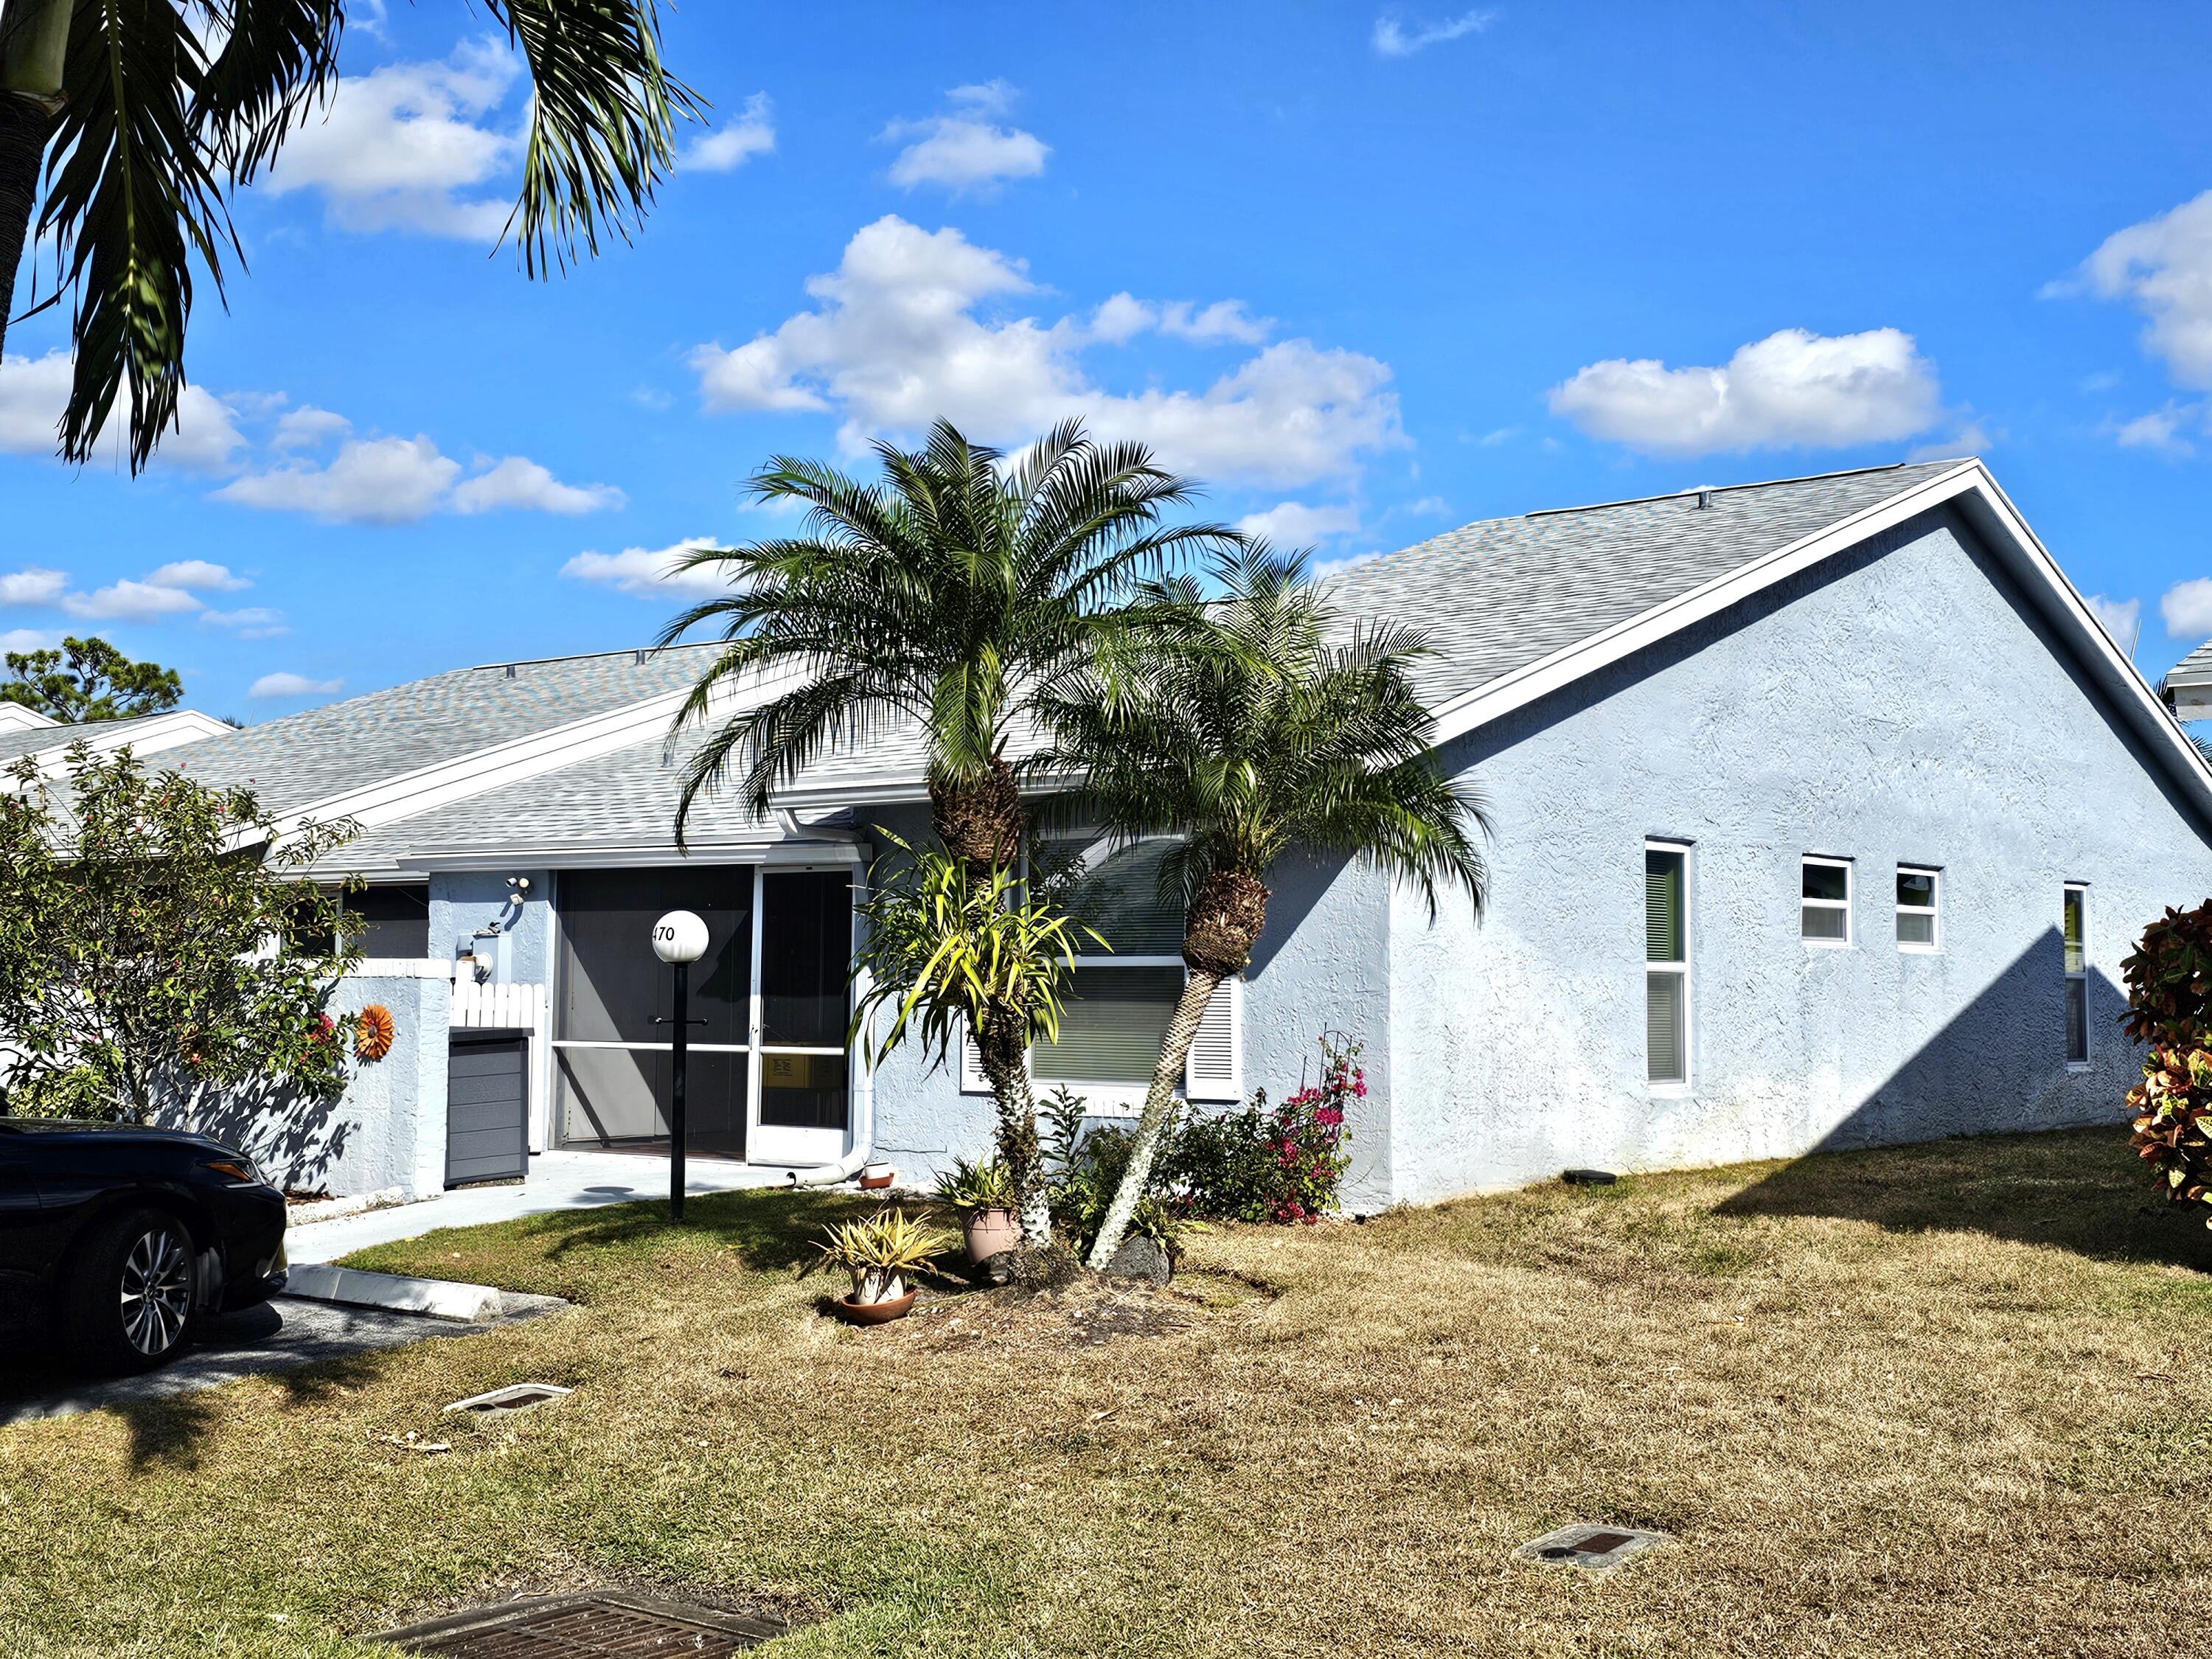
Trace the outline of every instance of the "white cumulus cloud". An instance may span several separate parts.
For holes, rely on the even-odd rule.
[[[262,700],[333,695],[343,690],[343,679],[319,680],[291,672],[278,672],[263,675],[249,686],[247,694],[250,698]]]
[[[241,640],[261,640],[279,637],[290,632],[281,611],[264,607],[247,607],[231,611],[203,611],[198,619],[203,623],[231,630]]]
[[[685,554],[720,544],[714,538],[694,537],[659,550],[630,547],[613,555],[588,550],[576,555],[562,565],[562,576],[613,586],[624,592],[644,597],[711,597],[728,591],[726,579],[708,567],[680,573],[673,567]]]
[[[0,652],[28,653],[36,651],[58,648],[60,642],[60,635],[31,629],[13,629],[0,632]]]
[[[1293,500],[1238,519],[1235,527],[1247,535],[1263,538],[1279,547],[1306,548],[1322,541],[1352,533],[1359,529],[1359,513],[1348,504],[1310,506]]]
[[[906,144],[890,167],[890,181],[908,189],[927,183],[956,191],[988,189],[1009,179],[1033,177],[1043,172],[1050,148],[1025,130],[998,125],[992,118],[1002,114],[1012,101],[1013,89],[1000,81],[954,88],[949,96],[951,112],[920,120],[895,122],[884,129],[884,138]]]
[[[2178,639],[2201,640],[2212,635],[2212,578],[2201,577],[2182,580],[2168,589],[2160,600],[2160,613],[2170,636]]]
[[[167,562],[149,574],[145,580],[149,585],[181,590],[226,592],[236,591],[252,585],[222,565],[201,559]]]
[[[2185,456],[2194,453],[2194,445],[2183,434],[2185,428],[2192,428],[2202,422],[2202,406],[2185,406],[2173,401],[2118,424],[2112,429],[2115,441],[2122,447],[2143,448],[2173,456]]]
[[[320,192],[331,221],[344,228],[368,231],[398,228],[486,242],[497,239],[512,208],[509,190],[487,188],[512,171],[521,152],[519,138],[494,118],[518,74],[518,63],[498,40],[463,42],[446,61],[393,64],[341,81],[325,111],[313,112],[293,133],[272,165],[264,186],[276,196],[309,189]]]
[[[58,601],[69,585],[66,572],[32,566],[13,573],[0,574],[0,605],[28,606],[50,605]]]
[[[2080,278],[2100,297],[2128,301],[2146,317],[2144,346],[2164,362],[2176,382],[2196,388],[2212,388],[2212,190],[2166,212],[2112,234],[2082,264]]]
[[[1370,39],[1372,48],[1377,55],[1387,58],[1406,58],[1428,48],[1482,31],[1496,20],[1497,13],[1488,9],[1473,9],[1437,24],[1407,26],[1395,14],[1384,14],[1376,19]]]
[[[764,92],[748,97],[737,118],[693,140],[682,153],[681,166],[687,170],[724,172],[733,170],[755,155],[772,152],[776,146],[771,101]]]
[[[342,415],[308,404],[286,410],[276,422],[270,441],[270,447],[280,450],[314,447],[349,434],[352,423]]]
[[[2084,602],[2110,638],[2124,652],[2131,651],[2136,637],[2141,615],[2141,603],[2137,599],[2114,599],[2100,594],[2087,595]]]
[[[539,511],[569,515],[621,507],[626,499],[620,489],[603,484],[580,486],[561,483],[546,467],[522,457],[508,456],[456,487],[451,498],[453,509],[465,515],[498,510]]]
[[[59,606],[71,616],[94,620],[152,621],[161,617],[193,613],[202,609],[203,602],[189,592],[178,587],[126,578],[88,592],[68,592],[60,597]]]
[[[414,522],[437,508],[462,471],[460,464],[443,455],[429,438],[419,435],[411,440],[395,437],[346,441],[325,465],[299,460],[237,478],[216,492],[216,497],[257,507],[305,513],[328,522],[389,524]]]
[[[0,452],[51,457],[58,453],[58,422],[66,405],[73,378],[72,361],[65,350],[56,349],[36,359],[9,357],[0,362]],[[186,386],[179,395],[177,426],[163,432],[154,465],[218,473],[229,470],[246,441],[238,427],[234,407],[198,386]],[[127,418],[127,394],[119,398],[99,443],[117,442]]]
[[[929,232],[896,216],[885,216],[852,237],[836,270],[807,281],[815,305],[737,348],[702,345],[690,356],[708,410],[833,410],[842,417],[840,441],[851,452],[877,434],[916,435],[940,415],[981,441],[1018,444],[1065,416],[1083,416],[1098,437],[1147,441],[1172,468],[1285,488],[1356,473],[1364,455],[1404,443],[1389,366],[1371,357],[1295,338],[1267,346],[1200,390],[1109,391],[1094,381],[1081,359],[1091,345],[1158,325],[1142,302],[1121,295],[1089,317],[1004,318],[985,308],[1036,291],[1023,261],[970,242],[956,228]],[[1214,306],[1186,313],[1186,325],[1223,331],[1248,313]]]
[[[1656,359],[1610,359],[1584,367],[1549,394],[1550,407],[1588,434],[1650,453],[1684,458],[1765,448],[1844,447],[1900,440],[1928,429],[1941,415],[1940,390],[1934,366],[1918,353],[1912,337],[1893,327],[1827,337],[1801,329],[1786,329],[1739,349],[1724,366],[1669,368]]]

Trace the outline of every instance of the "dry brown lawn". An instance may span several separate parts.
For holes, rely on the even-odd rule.
[[[1224,1229],[1194,1241],[1182,1296],[1090,1288],[1059,1297],[943,1291],[904,1326],[857,1332],[818,1315],[829,1281],[795,1276],[808,1231],[849,1200],[757,1194],[701,1200],[681,1232],[643,1206],[548,1218],[392,1246],[368,1262],[571,1296],[580,1306],[543,1322],[145,1407],[0,1430],[0,1652],[18,1656],[361,1655],[348,1636],[490,1594],[603,1583],[696,1587],[816,1620],[780,1647],[797,1655],[2172,1655],[2206,1653],[2212,1594],[2212,1237],[2149,1198],[2118,1135],[2102,1133],[1981,1140],[1529,1191],[1318,1229]],[[1659,1528],[1679,1541],[1603,1581],[1511,1559],[1522,1540],[1582,1520]],[[521,1419],[455,1427],[436,1407],[459,1395],[527,1377],[574,1384],[576,1395]]]

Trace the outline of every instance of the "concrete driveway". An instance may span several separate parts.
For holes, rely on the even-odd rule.
[[[55,1364],[9,1357],[0,1364],[0,1425],[173,1398],[249,1376],[283,1372],[360,1353],[431,1339],[461,1337],[567,1306],[556,1297],[507,1297],[508,1310],[488,1323],[470,1323],[281,1296],[269,1303],[207,1321],[190,1351],[152,1373],[122,1378],[87,1380]]]

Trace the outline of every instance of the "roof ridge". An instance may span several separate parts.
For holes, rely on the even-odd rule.
[[[1538,518],[1656,502],[1704,494],[1715,494],[1772,488],[1902,470],[1916,466],[1961,465],[1975,458],[1969,455],[1954,458],[1901,461],[1803,475],[1734,483],[1698,485],[1644,496],[1567,507],[1530,510],[1518,517]]]

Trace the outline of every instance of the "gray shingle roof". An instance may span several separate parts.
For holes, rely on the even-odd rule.
[[[674,854],[673,822],[689,743],[665,763],[663,737],[658,733],[646,741],[480,793],[443,807],[368,830],[326,860],[327,868],[364,872],[414,866],[414,860],[514,852],[639,850]],[[743,806],[740,792],[733,786],[700,799],[687,825],[687,839],[695,848],[761,836],[761,823]]]
[[[696,678],[708,645],[647,654],[641,664],[632,651],[514,665],[457,670],[301,713],[193,744],[173,762],[179,771],[210,787],[251,787],[265,811],[281,814],[358,786],[399,775],[688,686]]]
[[[2194,649],[2166,672],[2160,683],[2161,686],[2183,684],[2199,685],[2212,684],[2212,640],[2209,640]]]
[[[1962,464],[1947,460],[1773,483],[1712,489],[1703,509],[1692,494],[1478,522],[1333,575],[1325,584],[1340,611],[1363,619],[1395,621],[1425,629],[1437,653],[1419,672],[1420,689],[1433,703],[1453,699],[1630,618]]]
[[[148,715],[125,720],[0,732],[0,761],[12,761],[26,755],[63,748],[82,738],[106,737],[130,730],[161,716]]]

